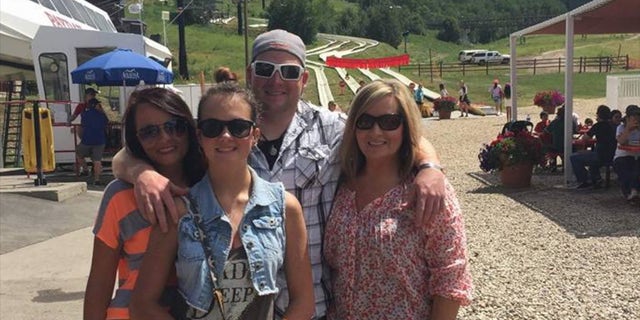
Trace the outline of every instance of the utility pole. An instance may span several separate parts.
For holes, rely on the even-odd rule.
[[[243,21],[244,23],[243,14],[242,0],[237,0],[237,18],[238,30],[237,28],[238,35],[242,35],[243,33]]]
[[[408,30],[404,32],[403,31],[402,35],[404,39],[404,52],[406,55],[407,51],[407,39],[409,35],[409,31]]]
[[[189,76],[187,62],[187,55],[185,41],[184,17],[183,13],[184,5],[184,0],[177,0],[177,9],[178,19],[177,19],[179,31],[179,66],[179,73],[182,79],[188,80]]]
[[[169,11],[164,11],[164,9],[161,13],[161,18],[163,22],[163,43],[166,47],[167,43],[167,37],[166,26],[166,22],[170,20],[170,15]]]
[[[245,69],[249,64],[249,57],[248,36],[248,12],[247,5],[248,7],[247,1],[249,0],[242,0],[244,3],[244,13],[243,17],[244,33],[245,58]],[[248,83],[247,81],[247,85],[248,87]],[[246,76],[245,79],[247,78]]]

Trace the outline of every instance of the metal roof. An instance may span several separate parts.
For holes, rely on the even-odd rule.
[[[640,0],[594,0],[567,13],[548,20],[513,33],[510,35],[517,37],[532,34],[565,34],[565,20],[568,14],[574,17],[574,34],[603,34],[626,33],[640,33]]]

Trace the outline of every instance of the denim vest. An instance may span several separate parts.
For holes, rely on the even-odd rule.
[[[259,177],[251,168],[252,187],[249,200],[238,229],[242,244],[247,254],[251,277],[254,287],[259,295],[274,294],[280,292],[276,286],[276,274],[283,265],[285,252],[284,197],[284,188],[282,184],[267,182]],[[178,228],[178,245],[176,267],[178,278],[179,290],[189,305],[204,312],[208,311],[213,299],[213,284],[203,247],[198,235],[198,229],[190,207],[190,212],[181,218]],[[214,194],[209,181],[209,175],[205,177],[191,188],[190,194],[196,203],[202,218],[202,227],[206,235],[206,240],[212,250],[216,280],[223,276],[224,265],[232,247],[231,226]]]

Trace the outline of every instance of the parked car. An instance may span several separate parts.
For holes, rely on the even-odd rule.
[[[472,56],[476,53],[487,52],[487,50],[481,49],[476,49],[474,50],[461,50],[458,55],[458,59],[460,63],[464,64],[469,63],[472,61]]]
[[[489,63],[493,63],[508,64],[510,61],[510,55],[504,55],[496,51],[487,51],[483,52],[479,52],[472,55],[471,63],[482,65]]]

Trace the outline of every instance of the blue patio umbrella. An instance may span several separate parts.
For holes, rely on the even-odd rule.
[[[172,83],[173,79],[172,72],[156,61],[143,55],[136,53],[129,49],[123,49],[119,48],[107,53],[94,57],[76,68],[71,73],[73,83],[86,84],[95,84],[101,86],[137,86],[142,80],[146,84],[167,84]]]

